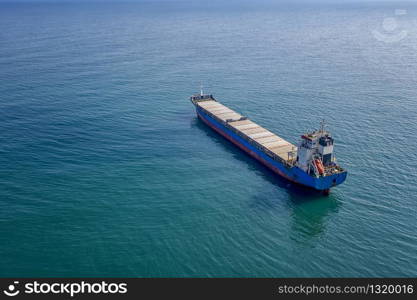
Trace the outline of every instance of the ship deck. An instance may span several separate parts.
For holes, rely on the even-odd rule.
[[[226,124],[246,139],[246,140],[254,142],[267,150],[267,152],[270,152],[279,157],[280,160],[287,162],[292,161],[296,156],[295,152],[297,148],[292,144],[248,119],[240,120],[244,117],[220,103],[214,100],[196,101],[196,105],[200,107]],[[295,153],[290,157],[289,152]]]

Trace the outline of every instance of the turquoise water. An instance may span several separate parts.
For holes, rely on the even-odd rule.
[[[0,276],[137,276],[141,277],[272,276],[417,276],[417,160],[415,135],[417,131],[417,6],[410,4],[311,4],[305,5],[202,4],[182,3],[76,4],[0,4],[0,257]],[[318,127],[319,120],[324,117],[335,138],[338,162],[350,171],[347,180],[327,197],[301,190],[280,179],[210,130],[197,120],[188,96],[198,90],[200,82],[223,103],[294,143],[307,130]],[[381,32],[393,29],[383,18],[395,17],[398,26],[390,35],[406,30],[407,36],[396,42],[389,43],[376,39],[373,30]],[[395,14],[395,9],[406,9],[406,14]]]

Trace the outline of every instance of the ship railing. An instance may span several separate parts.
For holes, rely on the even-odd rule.
[[[330,175],[339,173],[344,172],[344,169],[341,167],[337,165],[332,165],[328,166],[324,166],[325,170],[326,175],[327,174],[331,174]]]
[[[253,146],[261,150],[262,151],[274,160],[279,162],[283,164],[285,167],[290,168],[294,166],[296,161],[292,160],[286,160],[282,158],[251,138],[242,132],[238,130],[229,124],[235,121],[245,120],[248,118],[246,117],[241,117],[240,119],[231,121],[229,120],[224,121],[205,109],[200,106],[200,110],[201,109],[208,115],[220,123]],[[294,151],[290,151],[289,153],[293,152]]]
[[[227,128],[228,128],[236,134],[241,137],[249,143],[255,147],[261,150],[274,160],[279,162],[283,164],[287,167],[289,168],[294,166],[294,161],[290,159],[286,160],[276,154],[261,144],[250,138],[250,137],[238,130],[228,124],[227,123]],[[291,150],[289,153],[292,152]]]
[[[218,118],[215,119],[218,120],[230,130],[242,138],[250,144],[258,149],[262,150],[265,153],[270,157],[275,160],[280,162],[285,163],[285,160],[284,160],[280,157],[268,149],[245,134],[229,124],[231,122],[225,122]],[[243,119],[248,119],[245,117],[243,117]]]
[[[190,97],[191,102],[195,103],[198,102],[212,100],[216,101],[212,94],[207,94],[203,95],[197,94],[199,95],[194,95]]]

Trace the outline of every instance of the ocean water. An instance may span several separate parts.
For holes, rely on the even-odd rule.
[[[417,276],[417,4],[405,3],[334,4],[208,3],[172,2],[140,3],[0,3],[0,257],[0,276],[256,277],[353,276]],[[324,117],[336,141],[335,150],[339,163],[349,171],[346,183],[335,188],[328,197],[302,190],[279,178],[199,122],[187,97],[198,91],[201,82],[220,101],[288,140],[297,144],[300,134],[317,126]]]

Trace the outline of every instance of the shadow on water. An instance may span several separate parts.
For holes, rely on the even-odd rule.
[[[306,243],[315,237],[319,236],[325,229],[326,221],[332,214],[337,212],[340,203],[336,194],[331,193],[327,197],[320,192],[297,185],[276,174],[241,150],[208,127],[196,118],[192,122],[191,126],[199,128],[207,134],[207,136],[220,145],[235,158],[248,164],[248,166],[267,181],[272,184],[284,189],[288,195],[288,199],[287,204],[290,211],[292,211],[291,231],[290,235],[292,239],[299,243]],[[263,192],[255,196],[252,206],[256,208],[271,210],[276,207],[275,198],[269,193]]]
[[[290,235],[291,239],[299,243],[306,243],[312,239],[321,235],[325,231],[328,220],[331,216],[337,213],[339,208],[340,203],[335,196],[331,195],[329,197],[318,199],[314,201],[304,202],[301,204],[292,205],[292,215]]]
[[[296,184],[278,175],[240,149],[224,138],[207,126],[196,117],[192,122],[191,126],[199,128],[203,131],[215,142],[220,145],[237,159],[246,163],[250,168],[250,169],[255,171],[266,180],[271,183],[285,189],[289,192],[291,199],[296,203],[311,200],[311,199],[326,198],[322,193]]]

